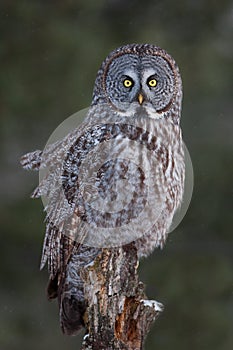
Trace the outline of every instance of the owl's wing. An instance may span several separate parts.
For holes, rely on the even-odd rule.
[[[48,262],[49,280],[47,290],[48,299],[58,298],[61,330],[68,335],[75,335],[84,327],[83,316],[86,306],[83,289],[83,283],[80,274],[80,269],[93,260],[99,250],[81,245],[80,236],[77,241],[78,230],[81,221],[78,212],[76,208],[67,207],[67,201],[64,201],[64,196],[59,179],[61,176],[61,162],[57,162],[57,158],[64,159],[64,143],[58,143],[50,146],[50,150],[43,154],[43,152],[38,150],[24,155],[21,159],[22,167],[28,170],[39,170],[44,167],[49,169],[32,195],[32,198],[37,198],[45,195],[48,199],[47,207],[46,230],[44,239],[40,269],[42,269]]]
[[[42,151],[38,150],[23,155],[20,162],[23,168],[27,170],[34,170],[38,171],[43,168],[48,168],[47,172],[37,188],[34,191],[31,196],[33,198],[38,198],[45,195],[47,199],[47,207],[45,208],[47,212],[46,223],[46,229],[44,241],[40,268],[42,269],[48,260],[48,267],[51,279],[54,279],[58,271],[62,272],[68,261],[75,244],[75,238],[80,221],[76,210],[64,204],[64,196],[60,182],[62,162],[58,162],[57,158],[63,159],[64,153],[61,147],[62,143],[64,146],[64,140],[51,145],[44,155]]]

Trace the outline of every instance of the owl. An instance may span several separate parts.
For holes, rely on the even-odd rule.
[[[49,300],[57,297],[59,305],[61,330],[67,335],[76,335],[84,325],[83,316],[87,306],[80,272],[83,267],[93,262],[103,247],[113,248],[134,241],[139,258],[147,256],[157,247],[163,248],[175,213],[181,204],[183,195],[185,170],[183,144],[180,122],[182,95],[182,84],[179,70],[174,60],[165,50],[151,44],[133,44],[120,47],[111,52],[103,62],[98,72],[94,86],[92,103],[82,124],[70,132],[65,138],[50,145],[43,151],[37,151],[26,154],[20,159],[24,169],[35,170],[47,169],[46,174],[31,197],[47,196],[46,215],[46,231],[41,262],[41,269],[48,263],[49,279],[47,290]]]

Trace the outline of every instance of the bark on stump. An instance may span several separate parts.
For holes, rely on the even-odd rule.
[[[84,318],[87,332],[83,339],[82,350],[103,350],[118,349],[139,350],[143,349],[143,345],[147,334],[152,324],[162,311],[164,307],[160,303],[151,300],[147,300],[144,291],[144,287],[143,283],[139,281],[137,270],[139,264],[137,256],[137,251],[133,243],[120,248],[108,249],[103,249],[101,253],[96,259],[94,263],[87,266],[82,270],[82,278],[84,282],[84,291],[88,307]]]

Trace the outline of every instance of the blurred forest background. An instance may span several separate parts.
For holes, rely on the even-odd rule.
[[[62,335],[59,326],[57,305],[46,300],[47,271],[39,272],[39,263],[45,226],[43,208],[41,200],[33,201],[28,197],[38,182],[38,175],[20,170],[19,159],[22,154],[35,149],[42,149],[51,133],[65,118],[89,105],[96,73],[103,59],[115,47],[128,43],[153,43],[166,49],[177,61],[183,78],[184,92],[182,123],[184,139],[192,158],[194,170],[194,193],[188,213],[177,229],[171,234],[164,251],[156,251],[140,265],[140,279],[146,283],[148,296],[164,303],[167,308],[155,324],[147,339],[146,349],[167,350],[228,350],[233,349],[233,244],[232,236],[233,190],[232,182],[233,167],[233,2],[229,0],[189,0],[185,1],[157,0],[140,1],[136,0],[98,0],[16,1],[0,0],[0,134],[1,198],[0,291],[0,349],[5,350],[78,349],[82,336],[70,338]]]

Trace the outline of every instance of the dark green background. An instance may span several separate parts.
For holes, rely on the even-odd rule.
[[[181,225],[171,234],[164,251],[157,251],[141,264],[140,272],[141,278],[147,285],[147,295],[166,304],[165,310],[152,329],[146,343],[146,349],[169,350],[229,350],[233,348],[233,251],[232,230],[233,124],[232,120],[233,102],[233,4],[231,0],[145,1],[122,0],[42,1],[14,1],[2,0],[0,4],[0,101],[1,229],[0,260],[0,348],[4,350],[78,349],[81,337],[69,338],[62,335],[59,328],[57,304],[46,301],[45,291],[47,271],[39,272],[39,262],[44,231],[42,202],[29,200],[29,195],[38,182],[37,174],[26,173],[19,168],[18,160],[21,154],[34,149],[42,148],[53,130],[67,117],[90,104],[95,76],[101,62],[112,49],[123,44],[148,42],[161,46],[174,56],[180,68],[183,79],[184,89],[182,124],[184,139],[193,160],[195,186],[191,206]]]

